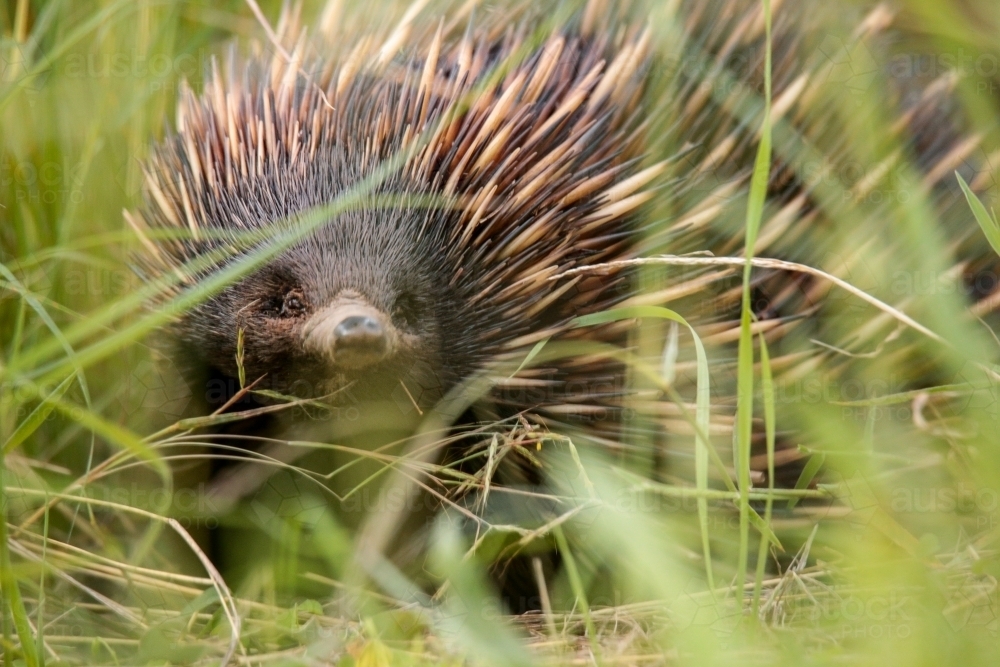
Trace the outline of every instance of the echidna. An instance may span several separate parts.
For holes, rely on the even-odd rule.
[[[236,387],[238,336],[246,379],[263,378],[260,388],[303,397],[330,396],[357,404],[388,400],[404,412],[423,411],[455,385],[492,361],[565,331],[572,318],[608,307],[623,296],[618,277],[549,279],[568,268],[630,256],[634,231],[630,214],[647,201],[662,166],[640,164],[644,114],[640,112],[649,50],[649,31],[635,27],[609,33],[586,27],[595,18],[584,16],[539,36],[525,23],[513,27],[494,20],[454,40],[441,29],[411,46],[415,51],[399,58],[399,30],[380,50],[367,41],[337,63],[308,55],[304,39],[289,53],[213,71],[201,97],[183,90],[175,133],[159,146],[147,164],[146,207],[128,218],[146,242],[146,266],[153,275],[181,275],[180,291],[243,255],[227,251],[246,233],[269,229],[274,235],[295,225],[297,215],[359,188],[365,195],[350,209],[333,216],[282,254],[183,315],[174,330],[190,358],[215,375]],[[146,229],[179,230],[185,237],[171,242],[152,242]],[[193,261],[214,251],[222,254],[209,268],[191,269]]]
[[[245,382],[275,392],[360,408],[360,430],[398,433],[445,394],[501,359],[517,367],[541,341],[624,341],[624,326],[573,328],[574,318],[610,308],[629,298],[628,277],[619,269],[564,276],[572,268],[631,258],[648,251],[706,250],[685,244],[684,232],[704,229],[747,184],[756,136],[752,94],[763,86],[763,22],[760,4],[743,0],[679,3],[680,24],[698,55],[675,73],[653,53],[650,28],[614,18],[616,12],[593,0],[582,11],[554,22],[509,21],[493,12],[426,31],[417,30],[413,11],[383,43],[367,38],[338,57],[314,53],[293,12],[283,17],[274,56],[215,65],[200,97],[183,89],[175,132],[158,146],[147,165],[145,207],[127,218],[145,244],[145,269],[183,291],[252,255],[255,248],[299,230],[310,212],[346,197],[346,204],[312,225],[285,250],[181,315],[172,330],[188,363],[223,386],[213,409],[226,404]],[[500,378],[476,418],[522,415],[527,423],[542,426],[620,409],[624,369],[597,355],[584,354]],[[776,120],[786,116],[807,135],[825,135],[828,117],[815,107],[831,63],[803,61],[800,14],[776,1],[774,91]],[[764,227],[762,245],[818,220],[826,204],[779,149],[769,194],[780,209]],[[667,236],[644,238],[637,214],[667,177],[676,179],[676,222]],[[819,288],[781,277],[759,315],[782,328],[784,308],[804,310]],[[631,303],[662,303],[697,292],[732,273],[722,270],[681,293],[652,292]],[[609,420],[587,425],[593,439],[613,445],[621,443]],[[861,23],[860,41],[886,27],[880,9]],[[653,76],[668,77],[673,99],[651,98]],[[725,294],[711,294],[717,313],[731,312],[733,300]],[[935,151],[953,159],[946,147],[964,146],[950,134]],[[726,237],[713,248],[731,253],[737,243]],[[727,67],[742,58],[734,83]]]
[[[357,191],[364,193],[353,206],[326,219],[277,256],[182,315],[172,329],[186,363],[215,385],[215,410],[240,390],[239,376],[270,392],[325,400],[353,410],[362,431],[396,433],[452,389],[499,359],[521,359],[541,340],[596,334],[571,330],[573,318],[610,307],[625,296],[618,274],[549,280],[567,269],[631,256],[636,236],[632,214],[647,201],[664,165],[642,163],[647,116],[642,110],[649,63],[650,29],[639,25],[597,31],[601,2],[568,20],[541,31],[524,20],[474,19],[455,37],[443,28],[408,40],[409,19],[380,47],[369,39],[338,61],[311,55],[292,18],[283,18],[282,41],[296,45],[265,59],[214,67],[201,97],[184,88],[175,129],[148,160],[144,209],[127,217],[144,242],[146,272],[176,280],[174,291],[183,291],[248,255],[246,235],[266,230],[269,238],[295,229],[303,213]],[[491,419],[565,402],[573,368],[548,368],[523,380],[508,379],[486,406]],[[147,230],[176,230],[176,240],[156,240]],[[344,419],[346,430],[360,428]]]

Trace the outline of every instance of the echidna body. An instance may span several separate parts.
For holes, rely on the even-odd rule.
[[[233,59],[224,75],[216,68],[201,97],[184,90],[175,133],[158,148],[147,167],[146,207],[129,218],[147,246],[147,265],[154,275],[178,276],[181,290],[247,254],[231,249],[249,234],[266,230],[269,237],[294,229],[301,213],[345,199],[349,203],[271,260],[184,315],[174,331],[191,356],[217,377],[236,378],[238,338],[246,378],[285,394],[361,402],[390,400],[404,411],[426,409],[445,392],[494,361],[566,330],[573,317],[607,307],[620,298],[616,277],[550,279],[568,268],[630,256],[633,245],[630,214],[647,201],[661,166],[640,166],[641,112],[650,33],[627,27],[610,34],[587,33],[576,26],[561,25],[536,44],[525,25],[474,27],[455,40],[438,29],[404,58],[363,44],[345,59],[332,63],[307,56],[304,39],[293,50],[240,68]],[[177,229],[185,239],[153,243],[146,229]],[[549,402],[559,402],[559,377],[545,378]],[[209,267],[191,268],[214,251],[221,258]]]
[[[451,27],[419,33],[409,17],[382,45],[365,38],[342,57],[313,56],[288,17],[279,29],[284,47],[273,57],[215,69],[200,97],[184,89],[175,133],[159,146],[148,164],[145,208],[127,217],[144,243],[146,270],[184,290],[253,254],[245,239],[278,238],[310,226],[291,246],[179,318],[173,330],[193,365],[226,382],[221,403],[238,390],[240,356],[246,381],[284,394],[317,397],[364,408],[364,428],[417,417],[450,390],[501,360],[508,363],[487,401],[486,418],[523,414],[527,423],[548,426],[621,408],[625,370],[582,344],[577,355],[519,367],[541,341],[622,342],[627,325],[573,328],[573,318],[620,305],[669,305],[697,324],[707,344],[730,345],[739,337],[741,285],[733,267],[718,267],[630,296],[620,270],[562,275],[571,269],[660,252],[738,254],[761,114],[766,47],[762,4],[752,0],[686,0],[669,6],[679,66],[658,60],[645,27],[614,20],[593,0],[579,16],[544,30],[493,15],[474,19],[463,36]],[[882,224],[880,207],[870,196],[892,163],[874,165],[857,179],[825,177],[865,162],[845,140],[844,110],[831,100],[831,82],[852,66],[855,50],[879,52],[893,14],[881,3],[847,28],[839,15],[830,27],[805,15],[831,9],[821,3],[774,2],[772,104],[775,146],[767,206],[754,252],[841,272],[811,232],[852,219]],[[935,202],[942,211],[960,200],[942,184],[957,167],[979,191],[993,172],[973,164],[979,138],[963,139],[939,108],[952,95],[953,77],[943,76],[899,109],[891,140],[912,149]],[[775,344],[797,337],[811,342],[825,326],[838,336],[838,313],[821,312],[830,282],[758,271],[754,287],[759,330],[773,346],[773,365],[791,378],[808,377],[819,358],[814,344],[805,351]],[[609,445],[633,444],[652,431],[691,439],[690,410],[633,390],[630,400],[650,416],[623,436],[613,420],[587,422],[586,435]],[[729,441],[734,428],[724,400],[735,393],[724,372],[713,375],[710,435]],[[643,236],[637,212],[648,203],[665,219],[655,235]],[[778,438],[794,484],[803,453]],[[495,493],[465,505],[483,516],[506,500]],[[837,346],[881,345],[876,327]],[[658,440],[652,468],[676,452]],[[475,485],[464,481],[434,492],[462,494]],[[498,525],[523,524],[524,514],[512,518],[500,507]],[[670,197],[651,199],[664,179],[671,181]],[[695,393],[681,372],[675,381],[682,396]],[[535,444],[541,436],[523,431],[512,440]],[[541,511],[534,527],[552,524],[554,513]],[[825,367],[843,373],[845,354]],[[162,241],[163,230],[175,230],[183,239]],[[663,353],[663,336],[655,339],[651,356]],[[721,354],[713,360],[725,369],[732,361]],[[535,448],[516,447],[527,461]],[[853,35],[830,48],[836,34]]]

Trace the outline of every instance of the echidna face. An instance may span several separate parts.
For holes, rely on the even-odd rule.
[[[404,394],[433,401],[447,381],[439,375],[443,360],[457,358],[442,335],[449,303],[444,278],[448,273],[427,249],[427,241],[416,232],[420,222],[414,213],[404,210],[349,213],[339,217],[264,267],[193,311],[183,324],[183,334],[216,372],[235,378],[238,332],[243,331],[243,361],[247,382],[263,377],[260,387],[302,397],[336,396],[335,402],[387,400],[403,387]]]

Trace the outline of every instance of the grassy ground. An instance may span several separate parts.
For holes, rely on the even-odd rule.
[[[244,45],[264,34],[248,3],[139,0],[85,3],[8,0],[0,4],[0,435],[3,448],[0,554],[4,664],[353,664],[854,664],[889,665],[994,664],[1000,647],[1000,398],[997,383],[1000,228],[991,212],[997,197],[1000,14],[992,2],[899,2],[891,30],[870,39],[864,35],[892,12],[849,3],[805,17],[814,30],[794,45],[776,40],[773,71],[767,70],[764,12],[722,68],[707,60],[695,35],[684,42],[674,3],[649,4],[660,61],[653,98],[665,101],[649,152],[676,155],[669,184],[648,212],[640,278],[627,310],[607,317],[641,318],[629,378],[638,391],[629,410],[628,448],[614,454],[577,444],[577,434],[508,429],[495,452],[535,443],[563,484],[556,495],[564,511],[543,527],[564,558],[542,613],[508,618],[488,588],[482,561],[450,520],[436,525],[428,571],[442,586],[432,598],[384,562],[354,566],[355,532],[341,506],[381,504],[373,483],[345,496],[323,473],[288,464],[234,508],[214,505],[201,482],[212,420],[191,422],[191,394],[154,342],[166,315],[144,309],[147,287],[128,266],[138,241],[120,214],[141,197],[141,160],[169,125],[181,79],[197,90],[206,67],[235,38]],[[897,120],[926,90],[945,92],[947,118],[962,118],[959,137],[948,143],[950,125],[910,122],[916,141]],[[344,3],[343,36],[399,18],[408,2]],[[220,572],[204,554],[207,535],[222,524],[230,565]],[[491,526],[499,544],[524,538],[517,527]],[[704,155],[734,135],[743,141],[713,161]],[[306,2],[303,17],[315,25],[322,3]],[[773,13],[776,32],[793,12],[781,4]],[[700,133],[708,143],[693,150],[682,138]],[[262,12],[273,21],[280,3],[265,2]],[[967,198],[954,173],[970,184]]]

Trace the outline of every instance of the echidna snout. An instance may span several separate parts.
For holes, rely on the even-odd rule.
[[[373,366],[394,352],[399,333],[388,317],[379,310],[360,301],[340,299],[309,318],[303,329],[303,343],[306,350],[323,358],[336,367],[348,369],[359,369]]]

